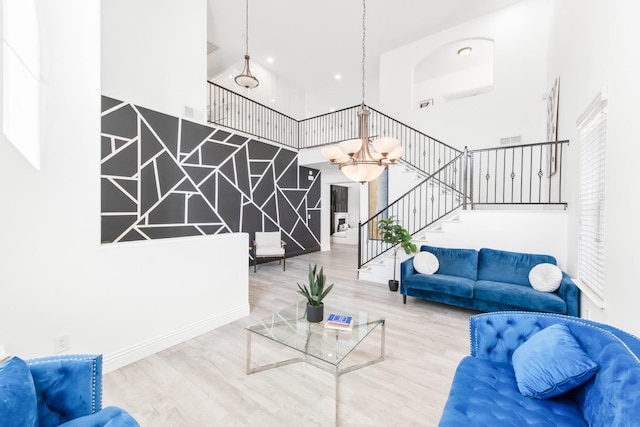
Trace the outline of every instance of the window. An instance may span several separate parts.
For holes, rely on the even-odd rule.
[[[597,304],[603,308],[605,299],[605,276],[604,272],[605,236],[605,183],[606,161],[607,107],[607,99],[601,93],[591,104],[578,121],[578,127],[580,135],[580,170],[579,201],[580,211],[578,277],[580,283],[587,288],[582,290]]]
[[[1,74],[0,85],[1,105],[1,127],[4,135],[22,154],[34,167],[39,168],[40,164],[40,125],[39,121],[40,95],[40,53],[38,19],[34,0],[1,0],[0,7],[2,37],[0,66]]]

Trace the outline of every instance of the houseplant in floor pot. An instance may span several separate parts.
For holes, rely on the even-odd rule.
[[[307,299],[307,304],[306,317],[309,322],[322,322],[324,315],[323,310],[324,306],[322,302],[323,298],[332,290],[334,283],[325,289],[326,276],[323,272],[323,267],[317,274],[317,265],[312,266],[309,263],[309,271],[308,275],[309,279],[309,287],[305,284],[302,285],[298,283],[298,292]]]
[[[384,242],[392,245],[394,257],[394,267],[393,280],[389,280],[389,287],[390,291],[398,291],[398,281],[396,280],[397,258],[398,249],[402,248],[407,255],[413,253],[417,252],[417,246],[411,242],[412,238],[411,234],[404,228],[403,228],[393,216],[388,216],[390,217],[378,221],[378,229],[381,234],[381,238]]]

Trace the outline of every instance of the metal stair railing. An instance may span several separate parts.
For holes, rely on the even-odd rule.
[[[463,167],[464,155],[460,154],[396,200],[363,223],[359,223],[358,262],[358,268],[378,257],[391,249],[391,245],[382,241],[377,226],[379,220],[393,216],[410,234],[414,235],[428,227],[447,215],[463,206],[464,202],[463,185]]]

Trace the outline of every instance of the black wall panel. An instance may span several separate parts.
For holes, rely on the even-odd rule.
[[[316,170],[298,166],[296,152],[209,126],[202,125],[110,98],[102,96],[101,179],[102,226],[101,241],[107,243],[236,232],[248,232],[252,241],[255,232],[280,230],[287,245],[288,256],[320,250],[320,173]]]

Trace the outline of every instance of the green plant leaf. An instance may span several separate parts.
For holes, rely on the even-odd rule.
[[[322,266],[319,272],[317,272],[317,265],[312,266],[309,262],[309,272],[308,276],[309,280],[309,286],[298,284],[299,289],[297,292],[304,296],[307,300],[308,304],[312,306],[319,306],[322,302],[323,298],[327,295],[332,288],[333,284],[326,289],[325,288],[326,278]]]

